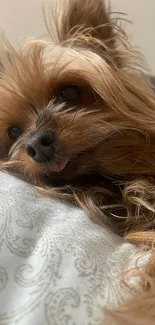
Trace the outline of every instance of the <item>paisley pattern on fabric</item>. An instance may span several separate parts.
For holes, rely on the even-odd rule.
[[[10,175],[0,173],[0,325],[12,325],[16,324],[25,325],[103,325],[103,316],[100,306],[116,306],[126,297],[126,293],[120,286],[120,273],[129,256],[136,250],[133,246],[126,243],[107,229],[100,227],[89,220],[83,211],[76,207],[63,202],[44,197],[37,193],[34,187]]]

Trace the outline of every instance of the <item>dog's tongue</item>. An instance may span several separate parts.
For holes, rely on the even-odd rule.
[[[56,163],[58,164],[53,167],[53,172],[59,172],[63,170],[67,164],[68,162],[67,158],[66,160],[60,161],[62,162]]]

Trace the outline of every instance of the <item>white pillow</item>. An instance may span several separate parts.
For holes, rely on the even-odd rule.
[[[120,286],[120,274],[129,256],[135,251],[135,247],[127,243],[104,227],[103,228],[95,224],[77,207],[39,195],[32,186],[10,175],[0,173],[0,324],[41,325],[47,324],[58,325],[103,325],[101,312],[99,306],[117,306],[125,298],[126,294]]]

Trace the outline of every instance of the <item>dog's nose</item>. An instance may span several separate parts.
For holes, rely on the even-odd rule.
[[[26,146],[26,150],[29,156],[37,162],[40,163],[44,163],[49,161],[52,160],[55,152],[55,142],[56,138],[55,133],[51,131],[46,131],[48,132],[43,132],[37,133],[31,137],[28,141]]]

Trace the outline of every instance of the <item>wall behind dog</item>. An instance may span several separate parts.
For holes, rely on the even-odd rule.
[[[153,73],[155,74],[155,39],[154,35],[155,25],[155,0],[111,0],[112,4],[112,7],[114,11],[126,12],[128,15],[128,19],[134,23],[127,26],[127,30],[133,39],[133,43],[140,48],[145,55],[147,59],[149,65]],[[6,34],[10,40],[15,44],[16,40],[22,36],[38,36],[45,33],[45,29],[42,17],[41,6],[42,0],[0,0],[0,28],[6,30]],[[51,4],[52,3],[56,0],[51,0]],[[49,2],[50,0],[44,0]]]

